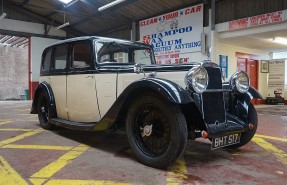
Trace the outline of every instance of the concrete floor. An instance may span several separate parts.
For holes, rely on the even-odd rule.
[[[218,149],[211,152],[209,142],[205,140],[189,141],[184,157],[179,160],[167,170],[152,169],[137,162],[129,147],[125,133],[91,132],[82,132],[63,129],[48,131],[41,129],[36,115],[29,115],[31,102],[0,102],[0,184],[36,184],[66,184],[70,185],[77,184],[108,184],[139,184],[156,185],[167,184],[171,185],[180,184],[272,184],[287,184],[287,117],[277,116],[259,115],[259,126],[257,134],[253,141],[238,150],[230,150]]]

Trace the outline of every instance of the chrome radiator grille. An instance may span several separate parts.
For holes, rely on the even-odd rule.
[[[208,67],[204,68],[208,71],[209,81],[207,89],[208,91],[202,94],[202,101],[204,120],[207,124],[215,124],[216,122],[221,123],[225,122],[226,113],[225,110],[224,103],[223,92],[213,91],[211,90],[221,90],[222,86],[221,73],[219,68]]]

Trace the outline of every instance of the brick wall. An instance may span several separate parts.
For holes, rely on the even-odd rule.
[[[29,88],[28,87],[28,47],[24,48],[20,47],[21,48],[0,45],[0,100],[13,99],[19,99],[21,94],[24,94],[24,90]]]

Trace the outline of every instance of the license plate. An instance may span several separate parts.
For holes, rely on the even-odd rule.
[[[212,139],[212,143],[211,148],[212,150],[215,149],[231,145],[236,144],[240,142],[240,138],[241,134],[239,133],[235,134],[229,135],[213,138]]]

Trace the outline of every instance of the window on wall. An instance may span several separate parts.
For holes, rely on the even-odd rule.
[[[91,46],[90,42],[86,41],[84,42],[79,42],[74,44],[73,47],[72,64],[71,68],[86,68],[91,66],[92,62],[92,53]]]
[[[58,45],[60,46],[56,46],[54,53],[54,61],[52,69],[59,70],[67,69],[66,68],[67,61],[68,45]]]

